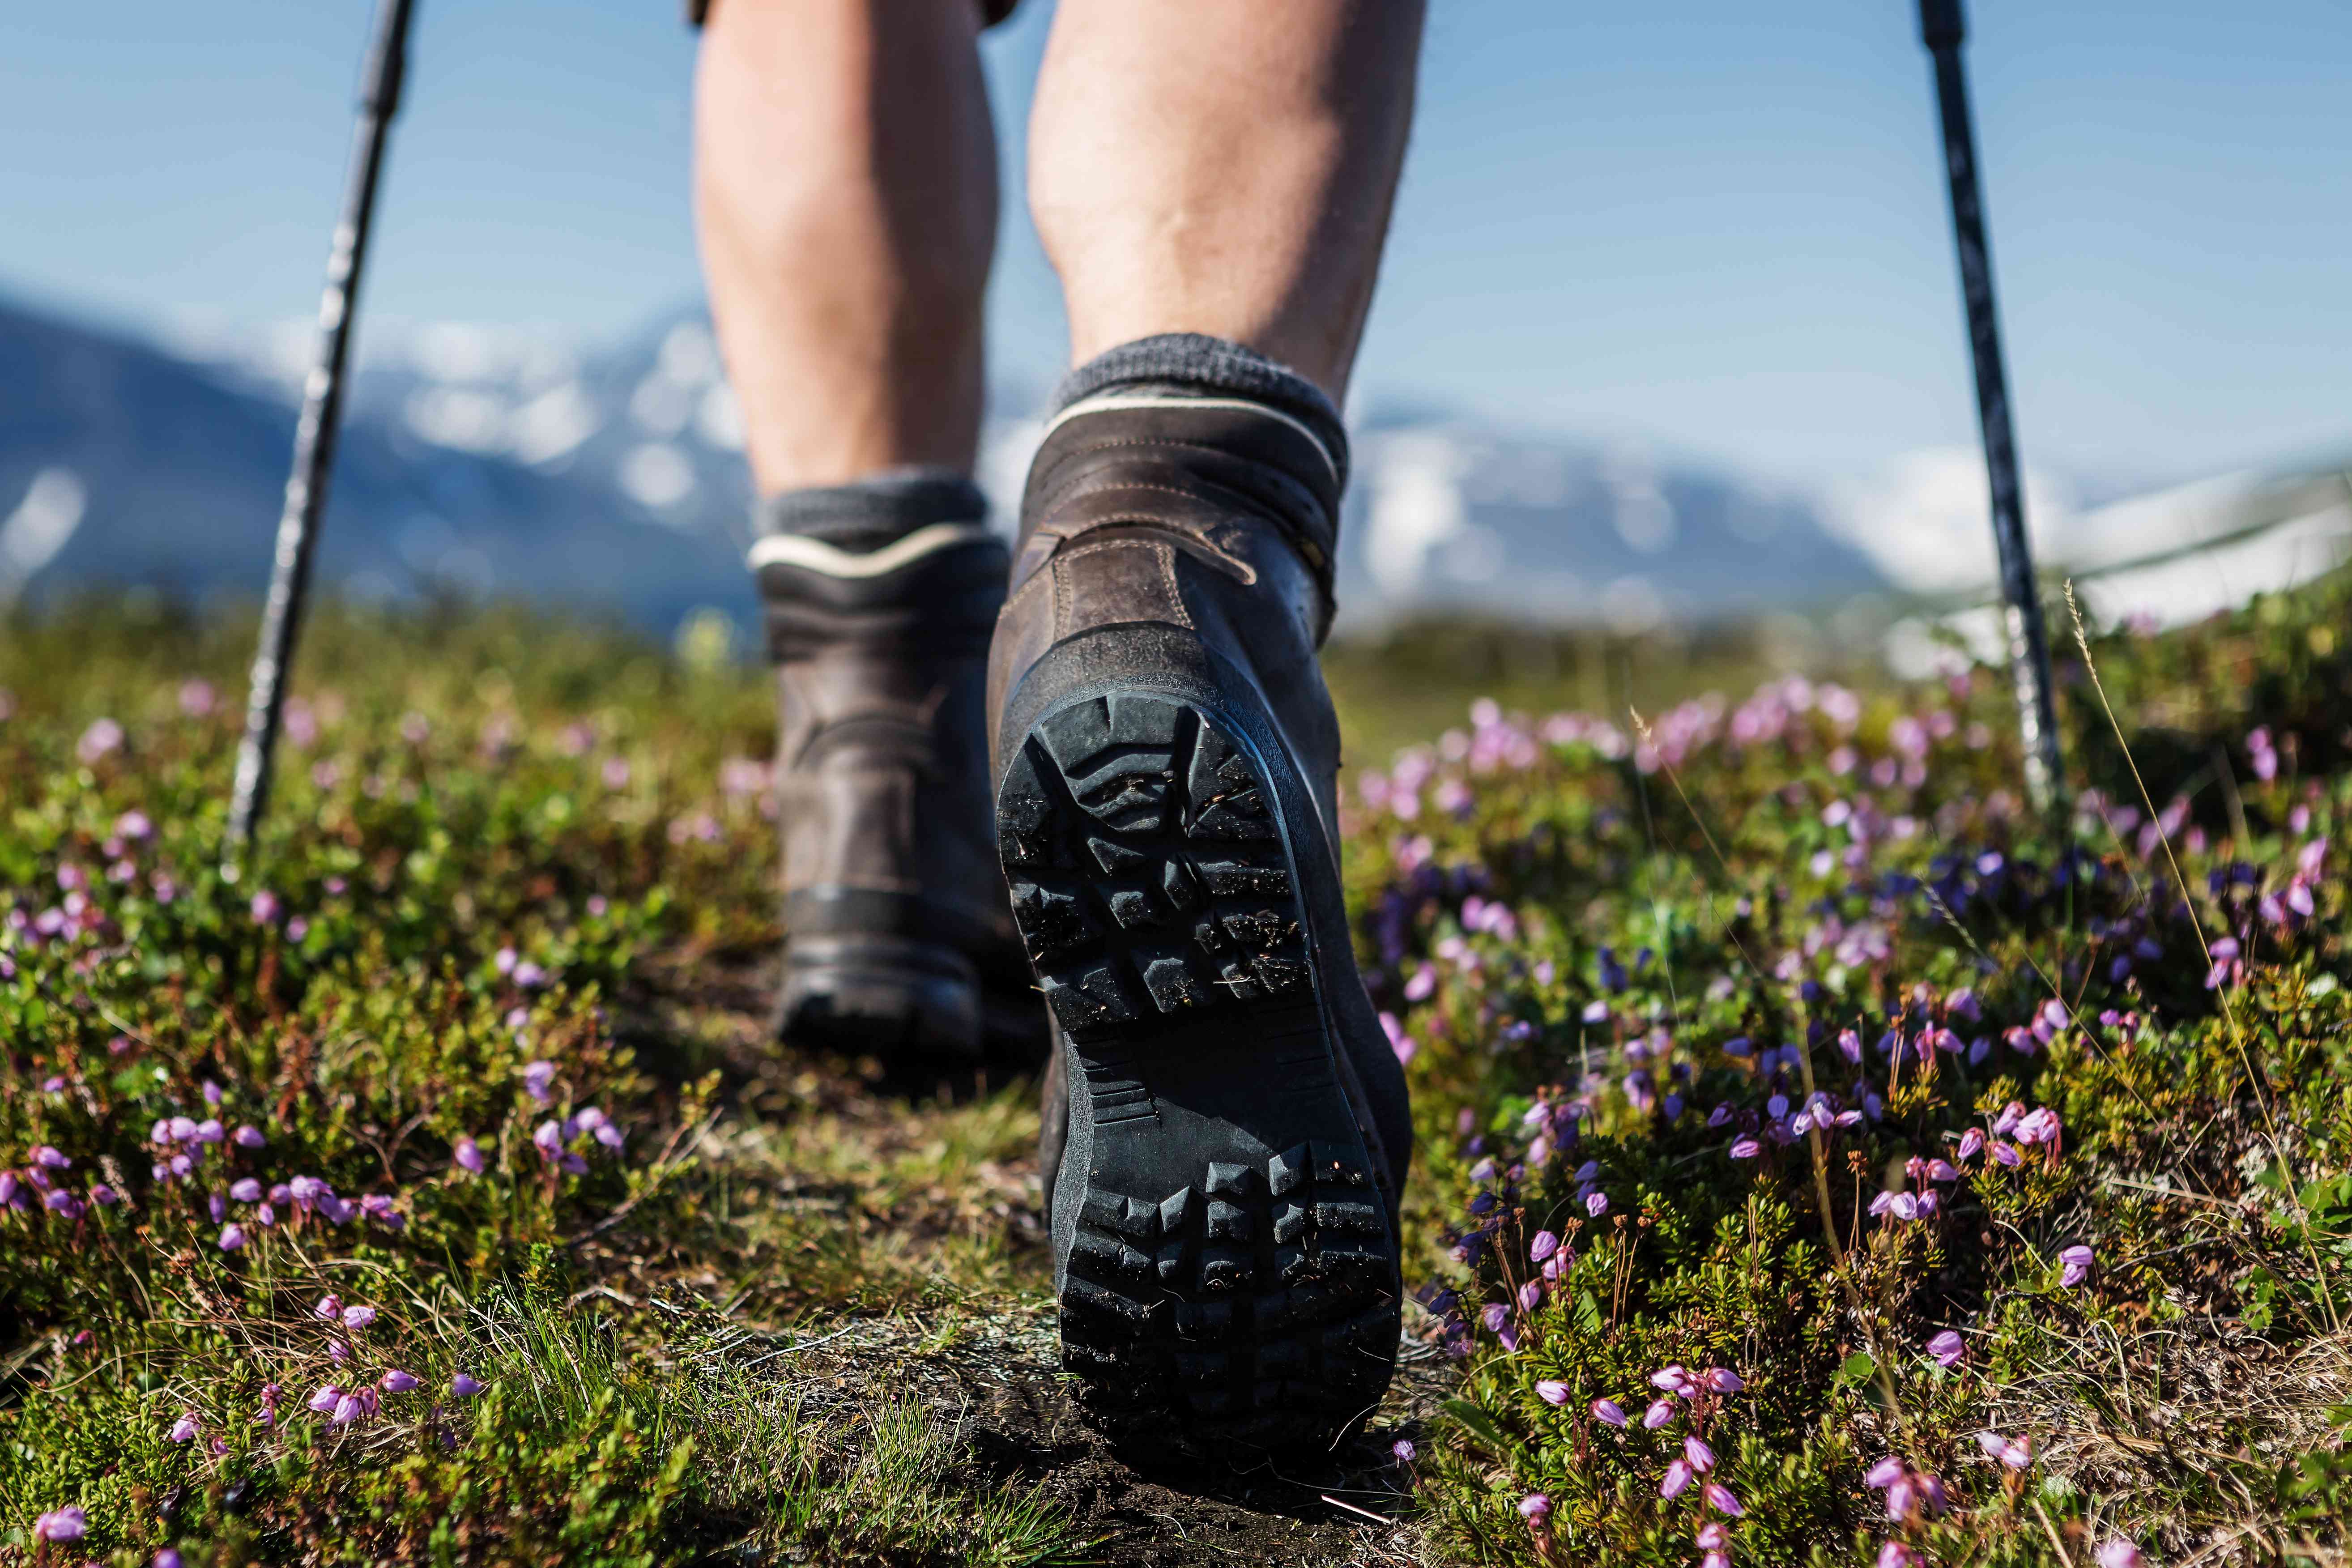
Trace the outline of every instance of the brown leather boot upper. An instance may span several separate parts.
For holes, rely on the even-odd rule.
[[[1032,467],[1008,595],[990,658],[988,693],[992,777],[1000,775],[1028,720],[1018,712],[1022,679],[1052,648],[1104,628],[1156,626],[1178,630],[1207,649],[1223,682],[1240,682],[1266,715],[1315,804],[1314,845],[1337,881],[1339,729],[1316,656],[1332,621],[1331,584],[1344,463],[1304,422],[1258,402],[1139,386],[1076,404],[1050,428]],[[1402,1080],[1384,1047],[1356,1061],[1361,1120],[1392,1184],[1400,1184],[1411,1138]],[[1040,1153],[1049,1184],[1060,1161],[1063,1085],[1048,1083]]]
[[[783,837],[787,972],[782,1026],[853,1035],[845,1043],[972,1050],[979,1045],[981,964],[1010,955],[1013,945],[994,856],[986,784],[983,699],[986,648],[1003,595],[1005,546],[975,523],[940,523],[862,554],[800,536],[771,536],[753,551],[772,658],[778,668],[781,703],[778,783]]]

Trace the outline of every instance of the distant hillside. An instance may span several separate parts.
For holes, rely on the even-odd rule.
[[[663,630],[697,606],[717,605],[748,624],[751,603],[740,562],[750,499],[737,411],[700,312],[683,310],[593,354],[488,329],[440,325],[383,340],[365,337],[322,543],[320,581],[364,597],[451,588],[598,605]],[[1866,553],[1829,532],[1812,503],[1697,463],[1663,461],[1643,451],[1425,414],[1382,416],[1376,411],[1360,431],[1340,560],[1345,620],[1359,628],[1412,615],[1456,611],[1552,623],[1600,621],[1633,632],[1666,621],[1828,605],[1885,583]],[[146,584],[192,595],[258,592],[265,582],[290,439],[298,358],[242,339],[177,355],[129,337],[0,302],[0,597],[93,584]],[[1004,393],[988,429],[981,475],[1007,521],[1037,429],[1034,399]]]

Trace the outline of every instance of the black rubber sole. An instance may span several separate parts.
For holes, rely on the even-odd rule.
[[[884,1057],[955,1059],[980,1056],[983,1038],[983,1009],[974,966],[953,951],[898,938],[827,936],[788,942],[783,983],[774,1022],[776,1034],[793,1047],[845,1054],[877,1053]]]
[[[1395,1234],[1346,1092],[1280,801],[1240,727],[1177,695],[1129,690],[1072,700],[1040,717],[1009,761],[999,792],[998,843],[1017,922],[1066,1049],[1072,1135],[1053,1196],[1065,1367],[1080,1380],[1080,1404],[1114,1436],[1134,1447],[1228,1458],[1331,1443],[1377,1405],[1393,1370],[1401,1301]]]

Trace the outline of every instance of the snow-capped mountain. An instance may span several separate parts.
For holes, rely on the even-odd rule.
[[[603,605],[659,631],[707,605],[751,625],[752,601],[740,563],[751,500],[738,412],[703,314],[683,310],[593,353],[529,334],[448,324],[404,331],[366,324],[320,550],[320,583],[377,597],[451,589]],[[1829,606],[1886,581],[1869,552],[1830,532],[1813,502],[1704,465],[1475,420],[1374,409],[1360,422],[1339,567],[1345,626],[1433,612],[1641,627],[1665,620]],[[102,583],[147,583],[185,595],[257,594],[266,583],[305,343],[300,332],[179,342],[171,349],[0,302],[0,599]],[[1040,426],[1034,399],[1003,392],[987,428],[979,474],[1007,527]]]

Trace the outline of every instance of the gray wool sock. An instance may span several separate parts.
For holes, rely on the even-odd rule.
[[[1067,373],[1055,390],[1054,401],[1056,411],[1113,388],[1134,387],[1208,396],[1238,396],[1262,403],[1300,420],[1324,442],[1344,482],[1348,466],[1348,441],[1339,414],[1325,393],[1304,376],[1240,343],[1201,333],[1166,333],[1132,341],[1107,351]]]
[[[790,534],[816,539],[847,551],[865,552],[882,548],[922,528],[943,522],[984,521],[988,509],[985,496],[964,471],[942,466],[909,466],[884,470],[845,484],[793,489],[761,498],[754,505],[754,527],[761,536]]]

